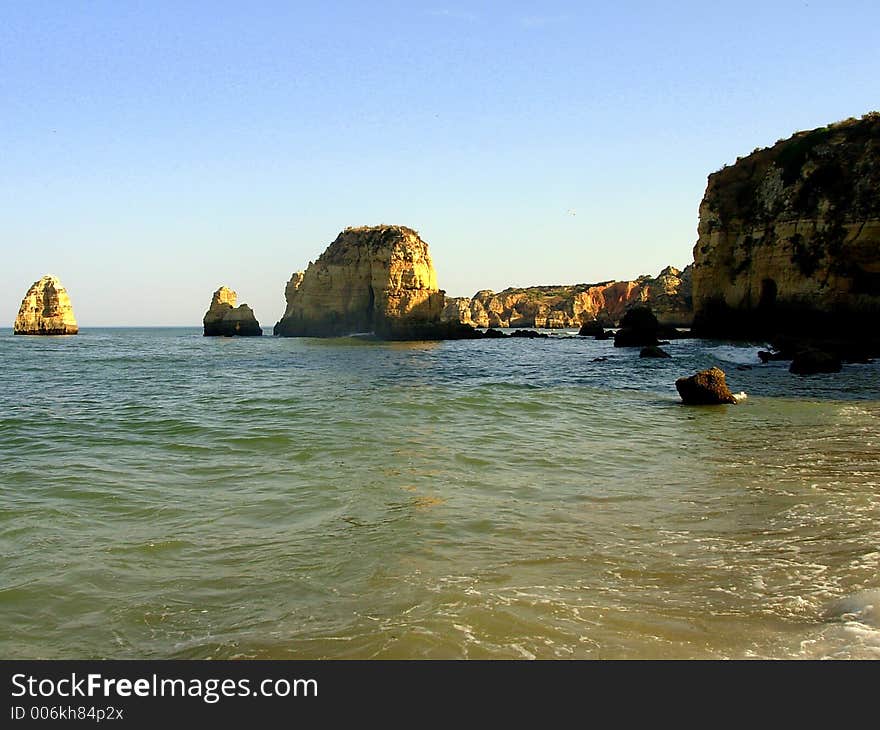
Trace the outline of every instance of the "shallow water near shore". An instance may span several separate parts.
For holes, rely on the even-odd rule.
[[[0,656],[7,658],[820,658],[880,658],[880,364],[845,365],[842,373],[802,378],[788,374],[785,363],[759,364],[754,345],[688,339],[665,346],[672,360],[640,360],[635,350],[582,338],[381,344],[360,339],[203,338],[199,329],[83,329],[78,337],[19,338],[0,330],[0,552]],[[738,406],[691,408],[680,405],[673,380],[713,364],[725,369],[731,390],[749,394]]]

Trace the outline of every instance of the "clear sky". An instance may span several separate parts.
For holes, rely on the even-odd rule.
[[[292,271],[306,267],[345,226],[396,222],[416,228],[429,243],[441,285],[451,295],[471,295],[476,289],[627,278],[689,263],[707,174],[782,136],[880,108],[880,3],[768,0],[731,3],[689,2],[260,2],[0,0],[0,326],[10,326],[27,287],[46,272],[58,275],[69,291],[80,326],[199,324],[214,289],[223,283],[237,290],[264,325],[272,325],[283,311],[283,288]]]

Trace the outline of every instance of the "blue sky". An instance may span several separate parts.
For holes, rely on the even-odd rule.
[[[399,223],[415,227],[429,243],[441,284],[450,295],[471,295],[476,289],[627,278],[689,263],[707,174],[788,134],[880,108],[880,4],[873,2],[665,2],[570,3],[256,2],[48,2],[1,0],[0,22],[0,325],[10,326],[26,288],[44,273],[56,273],[68,288],[81,326],[199,324],[214,289],[226,283],[254,308],[262,325],[273,325],[283,310],[283,284],[349,225]]]

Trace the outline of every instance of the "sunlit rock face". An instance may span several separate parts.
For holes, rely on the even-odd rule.
[[[328,337],[359,333],[374,332],[377,336],[392,339],[406,339],[410,331],[429,332],[431,327],[439,323],[445,300],[444,292],[438,289],[436,273],[426,244],[413,229],[402,226],[384,226],[346,228],[315,262],[309,264],[305,272],[295,272],[285,290],[286,311],[275,327],[275,335]]]
[[[657,277],[645,276],[629,281],[613,281],[590,285],[539,286],[524,288],[509,288],[497,293],[490,290],[480,290],[471,298],[448,298],[441,318],[451,321],[455,319],[476,327],[510,327],[579,328],[582,324],[597,320],[614,327],[631,307],[649,305],[662,326],[689,327],[692,320],[691,293],[691,266],[681,271],[669,265]]]
[[[705,335],[764,336],[779,334],[843,334],[871,327],[880,313],[880,114],[874,113],[810,131],[801,132],[766,149],[760,149],[710,176],[700,210],[699,237],[694,250],[693,295],[696,331]]]
[[[204,336],[262,336],[262,330],[251,308],[245,304],[236,306],[237,300],[236,292],[224,286],[214,292],[210,306],[203,319]]]
[[[25,295],[14,323],[13,334],[28,335],[69,335],[78,333],[78,328],[69,296],[57,277],[48,274],[33,284]]]

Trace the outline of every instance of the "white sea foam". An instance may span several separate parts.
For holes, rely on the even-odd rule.
[[[716,347],[706,348],[705,352],[710,355],[719,360],[735,364],[743,364],[754,365],[760,363],[757,354],[758,348],[732,345],[721,345]]]
[[[831,619],[842,619],[848,621],[854,621],[876,629],[880,629],[880,588],[865,590],[840,599],[830,605],[826,614]]]

